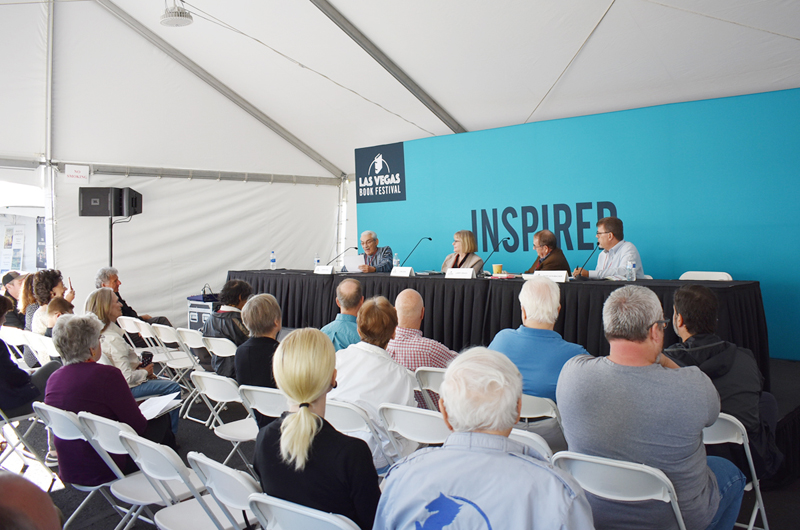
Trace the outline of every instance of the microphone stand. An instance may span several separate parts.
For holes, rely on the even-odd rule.
[[[352,249],[356,249],[359,247],[355,246],[350,246],[352,247],[347,247],[343,252],[336,256],[327,263],[326,266],[331,264],[332,263],[337,259],[340,257],[349,250]]]
[[[598,242],[597,244],[590,255],[584,263],[582,267],[580,269],[581,271],[585,270],[585,267],[588,262],[594,254],[599,247],[600,249],[600,243]],[[580,281],[582,280],[586,280],[587,278],[582,275],[582,273],[575,277],[574,278]]]
[[[511,237],[506,237],[499,241],[490,254],[484,261],[484,265],[488,265],[488,261],[491,257],[499,248],[499,247],[502,243],[511,239]],[[484,274],[485,276],[485,272],[484,270]]]
[[[408,260],[413,253],[421,242],[422,241],[428,239],[426,240],[432,241],[432,238],[428,237],[422,237],[418,242],[400,266],[402,267]]]

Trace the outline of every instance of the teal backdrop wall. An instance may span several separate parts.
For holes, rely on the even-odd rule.
[[[511,272],[524,272],[533,263],[532,233],[546,226],[557,234],[572,268],[581,265],[592,250],[599,205],[605,208],[599,215],[608,215],[610,202],[625,225],[625,238],[637,244],[645,273],[657,278],[674,279],[686,270],[719,270],[729,272],[735,279],[760,281],[768,323],[771,357],[800,359],[800,341],[792,334],[800,325],[800,218],[800,89],[652,107],[404,142],[407,201],[358,204],[358,233],[370,228],[404,260],[421,236],[433,237],[433,241],[423,241],[407,263],[417,271],[439,269],[445,256],[452,251],[453,232],[477,226],[480,256],[488,257],[492,240],[512,236],[490,260]],[[594,268],[595,256],[587,267]]]

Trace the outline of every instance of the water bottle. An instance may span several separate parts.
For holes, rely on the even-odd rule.
[[[314,262],[314,269],[316,269],[316,267],[320,266],[320,258],[318,254],[319,253],[315,253]]]
[[[632,264],[632,276],[630,280],[631,281],[636,281],[637,277],[637,273],[636,264],[634,261]]]
[[[399,254],[395,252],[393,262],[393,267],[399,267],[400,265],[400,263]]]
[[[272,251],[270,255],[270,270],[276,270],[277,266],[275,251]]]
[[[634,263],[630,260],[627,261],[626,270],[626,280],[629,281],[634,281],[635,279],[635,267]]]

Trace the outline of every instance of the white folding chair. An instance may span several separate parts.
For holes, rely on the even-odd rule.
[[[674,487],[668,477],[660,470],[646,465],[577,453],[569,451],[561,451],[553,455],[552,460],[553,465],[570,473],[584,490],[603,498],[619,501],[633,501],[656,500],[671,504],[675,516],[680,530],[686,530]]]
[[[80,422],[77,414],[54,407],[41,402],[34,402],[33,407],[37,415],[55,436],[63,440],[81,440],[89,442],[89,437]],[[107,490],[115,481],[124,476],[112,459],[104,452],[99,455],[114,473],[117,479],[100,485],[89,486],[73,483],[71,485],[77,490],[88,494],[64,524],[64,529],[68,528],[88,502],[93,498],[96,493],[100,492],[113,508],[121,513],[122,517],[127,517],[127,511],[118,506]]]
[[[227,464],[232,457],[237,452],[252,474],[254,472],[250,463],[240,448],[240,443],[248,441],[254,441],[258,434],[258,429],[253,417],[248,414],[247,418],[227,423],[223,422],[218,413],[226,403],[233,402],[243,403],[235,380],[207,372],[193,372],[191,378],[200,393],[218,403],[212,410],[212,414],[209,419],[209,424],[219,438],[229,441],[233,444],[233,449],[222,464]]]
[[[547,441],[541,436],[535,433],[518,429],[512,429],[509,438],[523,444],[530,446],[549,462],[552,461],[553,453]]]
[[[16,353],[21,360],[23,357],[23,352],[19,347],[27,344],[27,340],[23,330],[21,329],[3,325],[4,326],[0,326],[0,337],[12,351]]]
[[[125,316],[119,316],[116,322],[124,332],[130,345],[134,345],[133,335],[139,334],[139,329],[138,325],[139,319],[137,318]],[[132,346],[139,357],[141,353],[146,350],[153,349],[146,340],[147,347],[138,347]]]
[[[377,445],[381,453],[390,465],[396,461],[388,455],[383,449],[383,443],[368,414],[360,407],[351,403],[327,399],[326,404],[326,408],[325,419],[337,430],[346,434],[356,432],[368,431]]]
[[[277,528],[289,530],[359,530],[358,526],[351,520],[341,515],[328,513],[270,496],[263,493],[257,493],[250,496],[250,508],[264,528],[271,528],[270,524],[277,524]]]
[[[209,458],[202,453],[190,452],[186,455],[190,465],[200,478],[233,528],[241,528],[229,509],[245,512],[244,518],[247,524],[256,518],[249,509],[249,496],[254,493],[261,493],[261,488],[258,482],[251,476],[241,471],[233,469]]]
[[[203,344],[207,350],[218,357],[235,357],[237,347],[235,343],[226,338],[221,338],[203,337]]]
[[[47,491],[50,491],[58,478],[56,474],[48,467],[43,456],[39,453],[28,439],[29,436],[38,422],[38,416],[33,412],[18,416],[10,417],[0,408],[0,433],[7,443],[7,446],[0,457],[0,465],[4,462],[14,453],[22,463],[22,467],[18,474],[24,474],[29,466],[28,462],[31,457],[43,467],[51,477],[51,482]],[[29,425],[24,431],[19,427],[19,423],[27,420],[31,421]],[[8,435],[6,428],[12,432],[13,436]],[[20,447],[25,448],[24,453]]]
[[[127,451],[120,441],[120,433],[124,432],[132,435],[136,435],[135,431],[127,424],[86,412],[79,412],[78,418],[90,443],[111,469],[115,471],[120,479],[111,484],[111,492],[118,499],[131,505],[126,515],[116,528],[130,529],[139,519],[153,524],[153,515],[148,506],[153,505],[165,505],[160,494],[156,491],[141,471],[125,476],[119,471],[108,453],[128,455]],[[192,497],[192,494],[182,481],[170,481],[169,486],[176,498],[183,500]],[[190,473],[190,480],[198,490],[203,491],[202,483],[195,473]],[[148,514],[149,519],[141,516],[142,510]]]
[[[424,367],[420,367],[415,371],[415,375],[426,405],[429,410],[438,411],[438,404],[433,402],[428,390],[438,393],[442,382],[443,382],[446,369],[442,368]]]
[[[288,410],[288,404],[286,398],[280,390],[266,387],[246,385],[243,385],[238,388],[242,402],[251,414],[253,410],[257,411],[263,415],[271,417],[280,417],[284,412]]]
[[[187,353],[191,355],[191,358],[197,361],[197,358],[192,354],[191,349],[205,349],[202,333],[199,331],[186,328],[178,328],[174,330],[176,332],[181,344],[186,348]],[[204,424],[208,424],[208,419],[195,418],[190,415],[190,409],[193,403],[199,398],[203,401],[210,411],[214,408],[205,396],[198,392],[192,381],[195,392],[184,402],[184,408],[182,411],[182,417],[189,420]],[[195,370],[202,372],[206,370],[196,361]]]
[[[191,394],[195,390],[187,374],[198,367],[198,363],[189,350],[183,346],[176,331],[172,327],[156,324],[152,325],[140,320],[137,324],[143,337],[147,336],[154,342],[158,344],[158,349],[165,358],[162,362],[175,374],[171,379],[179,384]],[[177,348],[169,348],[166,343],[177,343]]]
[[[756,501],[748,524],[736,523],[735,526],[746,528],[750,530],[769,530],[764,503],[762,497],[751,453],[746,429],[738,419],[726,413],[720,413],[715,423],[703,430],[703,443],[709,445],[731,443],[742,445],[745,453],[752,478],[745,486],[746,491],[755,490]],[[764,528],[755,527],[755,522],[760,511]]]
[[[216,502],[212,502],[208,494],[202,495],[190,478],[193,473],[183,462],[177,453],[169,447],[155,443],[138,436],[123,432],[119,434],[121,443],[132,457],[152,486],[159,494],[166,507],[156,512],[154,520],[159,530],[183,530],[187,529],[198,530],[214,529],[221,530],[241,530],[244,520],[243,516],[236,518],[237,526],[231,526]],[[176,495],[170,485],[171,481],[182,482],[194,498],[183,501]]]
[[[48,339],[42,335],[28,331],[23,331],[27,344],[33,352],[41,366],[43,366],[51,361],[51,351],[45,339]],[[52,350],[55,351],[53,346]]]
[[[732,281],[732,276],[728,273],[724,272],[706,271],[687,271],[682,274],[678,280],[712,281]]]
[[[402,447],[397,441],[393,433],[397,433],[404,438],[422,444],[443,444],[451,432],[445,424],[441,413],[429,410],[418,409],[420,408],[387,403],[379,406],[379,415],[384,426],[389,433],[391,443],[398,455],[402,455]]]
[[[521,419],[548,418],[554,418],[561,429],[561,417],[555,402],[547,398],[544,398],[523,394],[521,396],[522,404],[520,414]]]

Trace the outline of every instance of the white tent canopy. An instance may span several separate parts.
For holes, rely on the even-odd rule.
[[[94,270],[107,263],[107,221],[77,217],[77,187],[49,167],[71,162],[93,166],[90,186],[129,186],[144,194],[144,214],[117,228],[115,262],[126,285],[121,289],[134,307],[148,313],[164,312],[179,322],[184,297],[208,282],[219,289],[229,268],[263,268],[270,250],[278,250],[280,266],[308,268],[315,252],[332,258],[345,221],[349,244],[356,242],[353,201],[340,216],[341,178],[354,172],[354,149],[371,145],[647,106],[800,87],[800,3],[777,0],[602,0],[420,1],[326,0],[195,0],[185,4],[195,23],[182,28],[160,26],[164,0],[90,0],[33,3],[29,0],[0,0],[0,179],[35,185],[56,193],[47,214],[53,236],[50,260],[72,278],[81,298],[91,290]],[[42,171],[22,170],[43,163]]]

